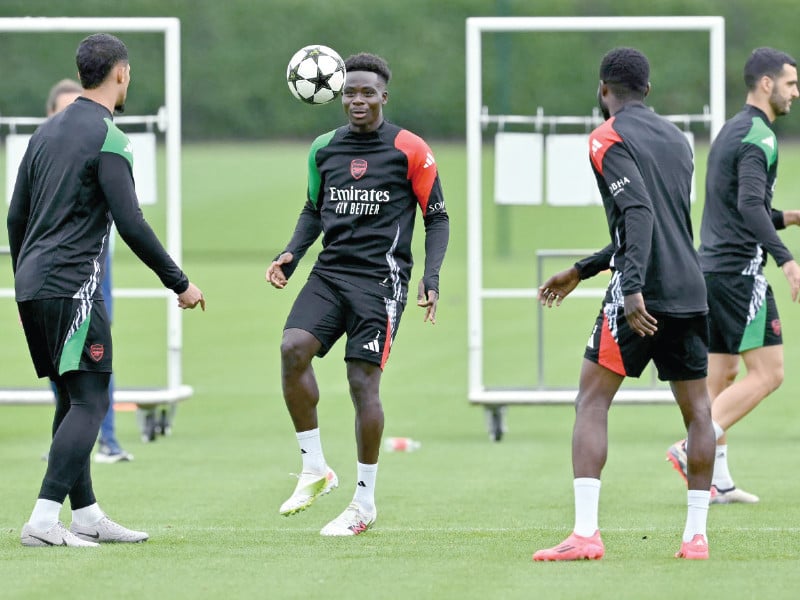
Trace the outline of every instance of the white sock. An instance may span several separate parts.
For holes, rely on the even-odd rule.
[[[598,517],[599,499],[601,483],[599,479],[591,478],[575,478],[573,484],[574,488],[575,508],[575,520],[574,533],[583,537],[591,537],[598,529]]]
[[[706,490],[693,490],[689,489],[687,495],[687,502],[688,506],[686,523],[683,535],[682,542],[690,542],[696,534],[702,534],[705,538],[708,511],[710,498],[710,491]]]
[[[375,509],[375,505],[374,492],[377,474],[378,464],[364,464],[357,462],[357,485],[353,500],[359,504],[364,508],[371,511]]]
[[[725,431],[717,422],[712,420],[712,424],[714,431],[715,437],[715,441],[720,439],[725,433]],[[683,449],[688,452],[688,437]]]
[[[322,451],[319,427],[311,430],[296,433],[297,438],[302,457],[303,471],[324,474],[326,473],[326,462]]]
[[[99,522],[105,515],[97,503],[92,504],[92,505],[72,511],[72,518],[75,523],[82,526],[90,526]]]
[[[716,445],[716,451],[712,483],[718,490],[728,490],[734,487],[734,483],[728,467],[727,452],[728,444]]]
[[[62,504],[51,500],[43,499],[37,499],[29,520],[30,525],[34,528],[40,531],[47,531],[58,522]]]

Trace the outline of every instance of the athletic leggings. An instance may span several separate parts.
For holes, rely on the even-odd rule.
[[[73,510],[92,505],[96,502],[92,486],[90,470],[90,455],[98,434],[101,423],[109,407],[109,396],[108,389],[111,373],[72,371],[52,380],[58,390],[53,428],[53,437],[50,449],[47,468],[38,497],[62,503],[68,495]]]

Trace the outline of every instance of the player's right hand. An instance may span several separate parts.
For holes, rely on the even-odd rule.
[[[800,294],[800,265],[794,260],[790,260],[783,264],[781,267],[785,275],[790,286],[790,289],[792,301],[797,301],[798,297]]]
[[[553,275],[542,284],[538,289],[538,299],[543,306],[552,307],[554,303],[559,307],[565,297],[575,289],[580,282],[580,277],[578,271],[575,267],[571,268]]]
[[[281,266],[292,262],[294,258],[292,252],[283,252],[276,260],[271,263],[266,272],[265,277],[266,281],[274,287],[278,289],[283,289],[286,285],[288,281]]]
[[[205,300],[202,291],[190,281],[188,288],[182,293],[178,295],[178,306],[183,309],[194,309],[199,304],[204,312],[205,310]]]
[[[624,314],[629,325],[635,333],[642,337],[655,335],[657,331],[657,320],[647,312],[642,293],[640,292],[624,296]]]

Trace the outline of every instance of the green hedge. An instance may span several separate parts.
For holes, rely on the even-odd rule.
[[[701,5],[693,0],[544,0],[413,0],[354,3],[349,0],[128,0],[124,5],[96,0],[3,0],[0,16],[175,16],[181,19],[184,133],[186,139],[228,139],[307,138],[344,120],[337,103],[318,107],[303,106],[291,97],[284,82],[286,62],[296,49],[310,43],[322,43],[337,49],[343,56],[368,50],[385,56],[394,71],[387,117],[427,136],[460,138],[464,136],[465,90],[465,20],[468,16],[719,15],[726,16],[727,112],[732,115],[744,101],[741,67],[752,47],[770,44],[797,55],[793,0],[771,0],[768,12],[755,0],[708,0]],[[650,103],[663,112],[700,112],[708,96],[707,36],[696,34],[551,34],[484,35],[484,101],[493,113],[531,114],[540,106],[550,114],[589,114],[594,106],[598,62],[605,50],[617,45],[639,46],[651,58],[653,90]],[[43,100],[52,81],[74,74],[74,49],[84,34],[0,35],[1,115],[34,115],[43,112]],[[150,34],[119,34],[130,47],[134,81],[129,96],[128,113],[151,113],[159,107],[163,92],[163,48],[161,36]],[[800,120],[788,118],[779,122],[785,131],[800,132]]]

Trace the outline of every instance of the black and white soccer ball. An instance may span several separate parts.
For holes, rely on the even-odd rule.
[[[321,45],[310,45],[301,49],[293,55],[287,66],[287,83],[292,94],[298,99],[309,104],[325,104],[340,96],[345,82],[345,66],[344,62],[338,53],[329,47]]]

